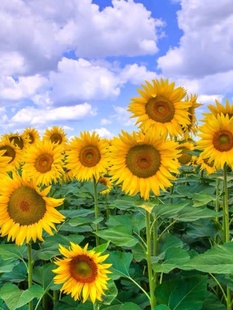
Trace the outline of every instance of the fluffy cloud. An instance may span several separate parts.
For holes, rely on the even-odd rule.
[[[93,116],[96,114],[96,110],[92,108],[91,104],[85,103],[69,107],[67,106],[60,107],[52,109],[37,109],[30,107],[24,108],[20,110],[11,118],[11,122],[16,123],[30,123],[31,125],[44,124],[48,122],[70,121],[74,120],[76,121],[81,119],[87,116]]]
[[[4,21],[4,26],[0,30],[0,39],[1,43],[0,56],[9,57],[16,56],[15,65],[14,69],[11,62],[5,70],[14,74],[21,73],[33,74],[47,70],[51,70],[55,69],[57,63],[64,53],[71,51],[75,51],[77,57],[99,57],[125,55],[130,56],[149,54],[155,54],[158,50],[157,43],[158,37],[155,30],[163,27],[163,23],[159,20],[152,18],[151,14],[142,4],[132,1],[112,0],[112,6],[107,7],[101,11],[97,5],[90,0],[48,0],[44,1],[30,0],[1,0],[0,5],[0,20]]]
[[[170,76],[184,76],[189,79],[198,78],[223,72],[233,68],[232,48],[233,44],[233,27],[231,26],[233,22],[233,8],[231,0],[216,1],[208,0],[204,1],[200,0],[181,0],[181,9],[178,13],[178,21],[179,27],[183,32],[180,42],[178,47],[171,47],[166,54],[158,59],[158,68],[162,70],[163,74]]]

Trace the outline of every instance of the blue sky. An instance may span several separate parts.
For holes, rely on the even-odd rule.
[[[103,137],[111,137],[118,134],[121,130],[131,131],[136,128],[127,110],[130,99],[138,95],[137,90],[144,81],[156,78],[167,78],[178,86],[186,87],[188,93],[197,93],[199,102],[204,105],[198,109],[197,117],[201,117],[208,104],[214,104],[215,100],[222,102],[227,98],[232,102],[233,84],[233,11],[232,0],[213,1],[208,0],[67,0],[0,0],[0,111],[1,115],[0,126],[0,134],[15,132],[21,133],[26,127],[35,127],[42,135],[45,129],[55,125],[63,127],[69,138],[85,130],[96,131]]]

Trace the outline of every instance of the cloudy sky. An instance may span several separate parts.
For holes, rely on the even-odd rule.
[[[126,110],[131,98],[138,95],[137,90],[144,81],[162,77],[175,82],[177,86],[184,86],[189,93],[196,93],[203,106],[199,110],[200,117],[207,104],[214,104],[215,98],[223,103],[226,97],[232,102],[233,86],[233,11],[232,0],[215,1],[211,0],[60,0],[0,0],[0,134],[12,132],[21,132],[27,127],[35,127],[41,132],[54,125],[63,127],[68,136],[76,135],[85,130],[96,130],[101,136],[110,137],[119,133],[121,129],[130,131],[134,128],[134,120],[130,118]]]

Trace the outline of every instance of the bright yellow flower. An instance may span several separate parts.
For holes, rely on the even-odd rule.
[[[134,114],[131,116],[137,118],[136,124],[139,124],[141,129],[144,131],[150,130],[158,132],[162,135],[170,134],[172,136],[176,136],[182,134],[182,127],[187,127],[190,123],[188,108],[192,106],[189,100],[182,100],[186,97],[186,92],[184,88],[180,87],[175,88],[175,83],[168,83],[170,81],[161,79],[162,80],[152,80],[152,84],[146,81],[146,85],[142,85],[143,90],[137,89],[141,96],[142,97],[132,98],[128,110]]]
[[[108,166],[108,147],[109,145],[107,139],[102,139],[95,132],[91,133],[85,131],[80,133],[80,137],[74,137],[71,141],[67,147],[66,156],[67,154],[66,163],[66,167],[68,170],[72,170],[77,180],[81,181],[97,179],[98,180],[100,176],[106,173]]]
[[[210,112],[204,113],[202,114],[206,117],[212,117],[213,115],[216,116],[221,114],[226,115],[228,115],[230,119],[233,115],[233,104],[230,104],[227,98],[225,104],[226,105],[220,104],[216,99],[215,101],[216,105],[208,105]]]
[[[63,147],[59,145],[57,146],[49,141],[39,141],[26,149],[24,156],[24,164],[22,168],[24,173],[35,182],[39,185],[49,185],[53,182],[57,181],[61,178],[64,173],[63,166],[64,165],[63,160],[64,157],[63,152]]]
[[[89,296],[93,304],[97,300],[102,301],[102,295],[106,295],[105,294],[104,290],[107,290],[107,282],[109,279],[107,274],[111,273],[108,269],[112,264],[103,264],[103,263],[109,255],[101,255],[101,253],[98,253],[93,250],[87,250],[88,244],[83,248],[82,248],[77,244],[71,242],[70,248],[68,249],[60,245],[59,249],[60,253],[65,257],[63,258],[57,258],[54,263],[59,267],[52,271],[57,274],[54,278],[55,284],[63,284],[60,290],[66,294],[70,294],[74,300],[80,300],[85,303]]]
[[[11,157],[7,157],[5,154],[6,151],[4,150],[0,150],[0,174],[5,174],[8,170],[8,165],[11,159]]]
[[[68,141],[67,136],[62,127],[54,126],[50,129],[48,128],[46,129],[42,138],[42,140],[49,141],[56,144],[57,145],[61,144],[61,145],[65,146],[67,142]]]
[[[15,145],[21,149],[21,150],[26,148],[29,142],[28,137],[24,136],[25,135],[21,135],[18,133],[12,133],[8,134],[4,134],[2,138],[4,140],[10,139],[8,140],[13,143]]]
[[[102,184],[107,187],[105,188],[107,189],[103,189],[101,192],[100,190],[100,194],[105,195],[105,194],[109,194],[113,186],[110,177],[104,176],[103,176],[99,178],[98,183]]]
[[[233,118],[229,118],[229,116],[221,113],[216,116],[209,117],[205,119],[205,123],[201,126],[199,128],[200,133],[198,135],[201,139],[197,143],[197,149],[203,150],[202,155],[203,159],[206,159],[216,167],[217,170],[223,168],[224,164],[228,164],[233,169]]]
[[[5,156],[9,159],[10,156],[10,160],[8,163],[7,168],[6,166],[7,171],[11,171],[19,169],[21,162],[22,155],[22,151],[18,146],[13,143],[13,141],[11,142],[7,136],[4,136],[0,142],[0,151],[4,151],[3,157],[4,156]]]
[[[40,135],[37,129],[33,128],[26,127],[24,131],[23,130],[22,136],[27,137],[28,137],[29,144],[33,144],[40,141]]]
[[[203,169],[206,173],[208,175],[213,173],[216,172],[216,168],[213,164],[213,160],[212,162],[209,162],[207,158],[203,158],[203,154],[201,152],[200,154],[197,158],[196,160],[196,164],[200,166],[200,171],[203,171]]]
[[[153,131],[146,134],[134,132],[131,134],[122,131],[122,134],[112,140],[110,151],[110,159],[111,165],[109,169],[113,181],[116,181],[116,184],[121,184],[123,191],[130,195],[134,195],[139,192],[144,199],[148,199],[150,194],[150,190],[154,192],[155,195],[160,195],[160,189],[165,190],[166,187],[170,187],[172,184],[169,180],[175,180],[176,178],[173,173],[179,173],[178,169],[180,165],[178,161],[179,153],[177,149],[178,143],[173,141],[169,141],[162,137],[157,133]]]
[[[64,199],[58,199],[46,197],[51,188],[47,188],[42,191],[39,190],[36,184],[21,177],[19,175],[13,174],[12,178],[7,175],[1,178],[0,183],[0,232],[2,237],[7,236],[7,242],[11,239],[18,245],[22,245],[24,242],[29,243],[32,239],[35,243],[37,239],[43,241],[43,229],[49,234],[52,235],[53,233],[52,229],[56,230],[55,223],[60,223],[64,220],[64,216],[54,208],[62,204]]]
[[[198,127],[197,124],[196,111],[194,110],[202,104],[198,103],[197,102],[197,95],[195,94],[193,94],[189,97],[188,95],[185,100],[190,102],[191,104],[192,105],[188,108],[190,124],[184,127],[182,127],[183,131],[184,137],[186,140],[191,136],[193,135],[191,134],[196,135]]]
[[[178,161],[182,164],[186,165],[190,163],[192,159],[192,155],[189,153],[194,150],[194,144],[191,142],[185,141],[187,142],[183,142],[179,143],[178,147],[177,148],[181,151],[181,155],[178,159]]]

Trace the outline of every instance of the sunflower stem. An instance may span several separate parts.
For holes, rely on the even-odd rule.
[[[229,212],[228,195],[227,176],[227,165],[225,162],[223,169],[223,194],[224,192],[223,201],[223,241],[225,242],[229,242],[230,240],[229,220]],[[226,290],[226,302],[227,310],[231,310],[231,292],[229,287],[227,285]]]
[[[153,273],[152,266],[152,262],[151,258],[152,254],[152,250],[151,243],[152,245],[151,234],[151,227],[150,214],[147,210],[146,212],[146,229],[147,255],[147,259],[148,277],[149,282],[150,298],[150,302],[151,310],[155,310],[154,309],[156,305],[156,299],[154,294],[155,286],[155,277]]]
[[[30,241],[28,244],[28,264],[27,268],[28,274],[28,290],[32,285],[32,280],[33,266],[32,251],[32,247]],[[31,300],[28,305],[28,309],[31,310],[33,310],[33,300]]]
[[[98,216],[99,218],[99,214],[98,197],[97,186],[98,184],[94,176],[93,180],[94,188],[94,205],[95,215],[95,219],[97,222]],[[96,246],[100,245],[99,244],[99,237],[100,236],[96,235]],[[96,222],[95,231],[97,233],[98,233],[99,227],[98,223]]]

